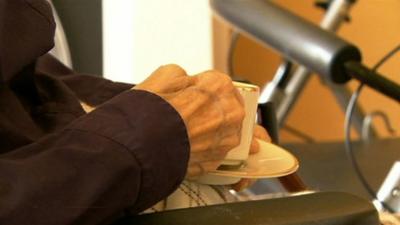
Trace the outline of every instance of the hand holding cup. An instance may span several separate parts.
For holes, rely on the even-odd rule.
[[[148,78],[143,82],[133,88],[148,91],[158,95],[171,104],[177,111],[184,120],[190,141],[191,149],[187,178],[193,180],[217,168],[230,150],[240,144],[242,122],[245,115],[243,100],[241,96],[232,83],[231,79],[227,75],[214,71],[208,71],[192,76],[188,76],[184,70],[176,65],[167,65],[159,68]]]

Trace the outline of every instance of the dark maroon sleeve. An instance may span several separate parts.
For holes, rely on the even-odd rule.
[[[62,81],[76,94],[79,99],[92,106],[96,106],[101,104],[105,102],[124,91],[129,89],[133,87],[133,85],[119,82],[115,82],[102,78],[103,77],[87,74],[81,74],[74,71],[67,67],[56,59],[55,57],[49,54],[46,54],[38,59],[36,65],[36,70],[41,73],[50,74],[57,77],[58,79]]]
[[[88,114],[75,121],[64,130],[46,137],[35,143],[0,156],[0,224],[29,224],[33,225],[56,224],[105,224],[119,216],[127,209],[134,212],[139,212],[149,207],[170,194],[182,181],[186,172],[190,146],[184,122],[174,108],[158,96],[144,91],[135,90],[122,93]]]

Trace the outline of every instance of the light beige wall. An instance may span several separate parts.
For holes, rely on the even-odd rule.
[[[104,42],[104,73],[107,78],[114,80],[132,83],[137,83],[142,81],[156,69],[161,65],[172,63],[180,65],[190,74],[195,74],[208,69],[212,66],[211,19],[211,13],[208,2],[203,0],[103,0]]]
[[[371,66],[388,51],[400,42],[400,0],[365,0],[358,1],[351,13],[352,21],[341,28],[338,34],[359,46],[363,53],[365,64]],[[320,82],[315,75],[306,88],[288,120],[288,124],[312,136],[318,140],[326,141],[331,140],[339,140],[343,138],[343,128],[344,116],[333,96]],[[280,56],[244,37],[241,37],[238,42],[234,58],[236,74],[242,75],[256,84],[262,85],[271,79],[280,61]],[[391,120],[400,133],[400,108],[398,104],[370,90],[366,90],[362,95],[360,102],[363,108],[368,112],[376,110],[383,110],[389,114]],[[229,41],[230,27],[219,21],[214,21],[214,66],[218,69],[226,71],[226,52]],[[313,0],[296,1],[292,0],[278,0],[277,3],[297,14],[318,24],[324,12],[313,6]],[[400,83],[400,54],[386,64],[380,71]],[[295,136],[283,131],[282,136],[284,141],[300,141]],[[376,123],[380,135],[388,136],[380,120]],[[355,87],[355,82],[351,82],[350,86]]]

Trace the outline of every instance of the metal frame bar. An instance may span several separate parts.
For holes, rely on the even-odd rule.
[[[270,101],[274,102],[276,107],[278,124],[282,127],[299,97],[305,86],[310,79],[311,71],[303,66],[298,66],[293,72],[286,73],[281,71],[287,69],[287,62],[282,63],[274,77],[273,81],[267,84],[261,94],[260,102],[263,103]],[[331,4],[319,26],[328,31],[336,32],[340,26],[345,20],[354,2],[353,0],[334,0]],[[333,93],[341,108],[345,111],[348,102],[351,96],[351,91],[345,86],[340,86],[324,79],[324,83]],[[362,126],[365,114],[359,106],[355,108],[353,124],[360,135],[362,131]],[[285,74],[285,76],[290,76],[285,85],[281,85],[280,82],[286,79],[280,74]],[[375,129],[371,129],[371,137],[376,136],[376,132]]]

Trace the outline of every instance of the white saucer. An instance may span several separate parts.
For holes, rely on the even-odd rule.
[[[296,172],[299,166],[298,160],[290,153],[286,150],[278,146],[261,140],[256,140],[259,142],[260,150],[258,153],[250,155],[249,157],[239,168],[231,169],[225,166],[219,168],[200,178],[198,182],[202,183],[215,185],[220,184],[222,185],[235,183],[242,178],[260,179],[261,178],[274,178],[288,175]]]

